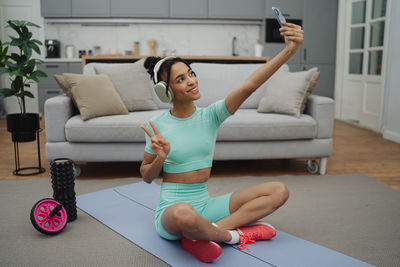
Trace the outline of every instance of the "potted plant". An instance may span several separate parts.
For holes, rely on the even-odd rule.
[[[38,59],[31,58],[34,51],[40,54],[40,48],[43,44],[38,40],[32,39],[32,32],[30,32],[28,27],[35,27],[39,28],[41,27],[28,21],[14,20],[9,20],[6,27],[11,27],[18,35],[18,37],[8,36],[11,38],[11,42],[2,43],[0,40],[0,75],[8,73],[11,83],[11,88],[4,88],[0,89],[0,96],[4,98],[13,96],[17,97],[21,113],[11,114],[7,114],[7,130],[12,133],[12,140],[15,142],[27,142],[36,140],[36,133],[39,129],[39,113],[26,113],[25,97],[34,98],[33,94],[25,88],[30,88],[30,84],[39,82],[39,77],[48,77],[45,73],[36,69],[36,65],[41,63],[42,61]]]

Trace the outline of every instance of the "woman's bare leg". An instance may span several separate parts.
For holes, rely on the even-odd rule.
[[[270,182],[259,185],[239,190],[233,193],[230,200],[230,215],[217,222],[218,227],[222,229],[231,230],[254,222],[270,214],[283,205],[289,197],[289,193],[286,187],[286,185],[280,182]]]
[[[216,227],[210,223],[207,219],[199,215],[193,208],[190,204],[186,203],[177,203],[167,208],[163,213],[161,218],[161,222],[166,231],[175,236],[182,237],[187,239],[196,240],[204,240],[221,241],[226,242],[231,240],[231,236],[229,232],[221,228]]]

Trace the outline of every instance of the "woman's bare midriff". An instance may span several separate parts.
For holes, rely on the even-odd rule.
[[[205,169],[201,169],[183,173],[168,173],[164,172],[162,176],[163,178],[163,182],[175,183],[192,184],[202,183],[207,181],[210,176],[211,170],[211,168],[203,168]]]

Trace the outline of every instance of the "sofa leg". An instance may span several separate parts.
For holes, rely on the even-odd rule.
[[[324,175],[326,171],[327,161],[328,158],[326,157],[324,157],[320,159],[320,175]]]

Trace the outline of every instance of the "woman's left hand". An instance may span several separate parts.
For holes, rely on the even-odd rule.
[[[281,35],[285,37],[286,48],[290,50],[294,53],[295,53],[300,46],[303,41],[304,33],[304,32],[300,26],[292,23],[284,22],[282,24],[288,27],[282,27],[279,29],[281,33]]]

